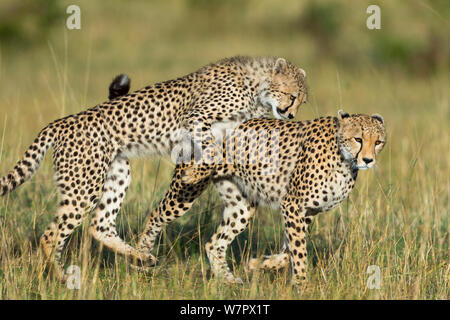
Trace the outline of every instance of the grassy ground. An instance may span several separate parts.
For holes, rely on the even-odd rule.
[[[283,226],[279,212],[260,207],[248,231],[238,237],[228,255],[235,273],[246,281],[242,286],[223,285],[210,276],[204,245],[220,221],[222,206],[212,188],[203,194],[190,213],[169,226],[161,237],[158,249],[159,264],[151,273],[141,274],[129,269],[123,259],[103,250],[89,240],[81,228],[71,239],[65,266],[78,265],[82,271],[80,290],[72,290],[52,279],[42,265],[42,256],[37,246],[40,235],[50,221],[57,206],[57,196],[53,187],[50,155],[33,179],[15,192],[0,200],[0,299],[360,299],[450,299],[449,232],[450,146],[449,69],[444,67],[430,75],[412,75],[399,67],[381,67],[370,62],[354,65],[321,57],[311,39],[295,26],[294,12],[301,7],[296,1],[288,1],[281,7],[270,1],[253,2],[241,11],[225,6],[218,15],[208,7],[192,8],[178,1],[135,2],[131,7],[115,0],[109,8],[81,0],[82,30],[68,31],[62,25],[53,30],[47,42],[32,50],[4,46],[0,53],[0,173],[6,173],[22,155],[42,127],[56,118],[82,110],[106,99],[108,83],[116,73],[125,72],[131,76],[133,89],[185,74],[211,61],[237,54],[284,56],[307,70],[310,89],[310,101],[300,111],[296,119],[308,119],[323,115],[334,115],[339,107],[350,113],[381,113],[387,122],[388,142],[374,170],[362,172],[351,196],[338,209],[318,215],[310,231],[308,246],[309,256],[309,280],[303,287],[291,287],[288,272],[251,274],[244,267],[249,258],[277,251],[282,243]],[[132,183],[118,221],[120,233],[128,242],[135,244],[149,210],[155,207],[167,188],[173,166],[167,158],[132,160]],[[381,289],[368,289],[369,265],[380,267]],[[357,53],[367,31],[363,31],[360,39],[345,38]],[[364,28],[365,6],[352,8],[361,14],[361,23],[354,28]]]

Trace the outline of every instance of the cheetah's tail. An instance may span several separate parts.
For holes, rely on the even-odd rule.
[[[48,149],[53,145],[54,139],[54,134],[51,129],[51,124],[43,129],[25,153],[22,159],[18,161],[14,168],[6,175],[0,178],[0,197],[12,191],[26,181],[30,179],[39,168]]]

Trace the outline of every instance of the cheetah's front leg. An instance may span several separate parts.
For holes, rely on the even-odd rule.
[[[213,174],[214,170],[218,164],[224,164],[223,153],[223,142],[220,133],[217,141],[216,139],[217,132],[214,134],[212,127],[216,120],[209,114],[211,108],[217,108],[213,105],[210,105],[211,101],[208,99],[209,95],[205,95],[201,101],[197,101],[197,105],[195,105],[190,113],[186,115],[185,126],[186,130],[190,133],[194,143],[194,162],[189,166],[184,169],[188,171],[183,175],[183,182],[187,184],[194,184],[209,177]],[[221,116],[225,120],[232,117],[230,114],[223,113]],[[227,106],[223,105],[224,111]]]
[[[279,270],[283,268],[288,266],[290,262],[290,254],[287,243],[285,243],[280,253],[270,255],[266,255],[260,258],[254,258],[249,261],[248,266],[250,270],[254,271],[262,269],[265,270]],[[306,217],[304,220],[308,226],[312,221],[312,217]]]
[[[282,201],[282,211],[285,222],[285,232],[287,241],[287,245],[290,253],[290,258],[292,270],[292,279],[294,284],[298,284],[302,281],[306,279],[307,262],[306,239],[305,241],[307,226],[307,221],[311,221],[305,217],[306,210],[301,207],[301,200],[297,197],[288,197]]]

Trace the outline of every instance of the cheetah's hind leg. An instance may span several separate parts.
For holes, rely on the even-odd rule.
[[[103,245],[114,252],[127,257],[130,261],[132,266],[145,267],[150,267],[156,265],[156,259],[149,253],[144,253],[137,250],[122,240],[118,234],[116,228],[116,218],[123,201],[128,187],[131,181],[129,160],[118,155],[113,161],[108,171],[105,183],[103,189],[103,195],[94,213],[89,230],[92,236]]]
[[[61,199],[60,206],[55,217],[40,239],[40,243],[47,261],[53,268],[59,278],[62,282],[66,282],[66,277],[61,260],[62,252],[66,242],[69,237],[74,231],[85,219],[90,211],[96,206],[102,183],[95,187],[95,181],[103,181],[103,174],[100,172],[98,176],[102,177],[97,180],[95,176],[84,175],[79,179],[77,184],[74,182],[70,183],[70,171],[64,174],[56,173],[56,178],[61,195]],[[98,170],[102,171],[103,167]]]
[[[250,220],[254,215],[256,211],[256,204],[252,202],[244,196],[238,187],[233,181],[223,179],[215,182],[215,186],[219,196],[225,204],[222,221],[217,230],[206,245],[206,252],[214,275],[228,283],[243,284],[242,279],[234,276],[226,261],[226,254],[229,246],[235,238],[247,228]]]

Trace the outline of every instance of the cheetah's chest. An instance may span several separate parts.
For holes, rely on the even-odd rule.
[[[315,211],[327,211],[337,206],[341,202],[347,198],[354,186],[356,177],[356,173],[350,170],[348,166],[341,166],[334,169],[324,180],[320,185],[320,187],[313,188],[311,191],[311,196],[306,203],[306,207]]]

